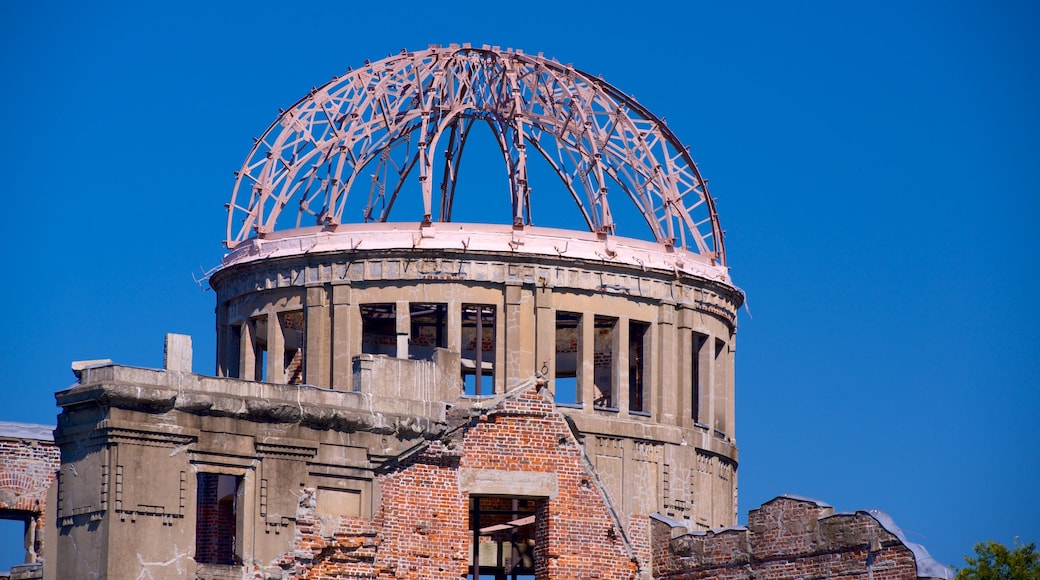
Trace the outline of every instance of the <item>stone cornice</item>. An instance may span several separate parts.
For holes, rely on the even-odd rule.
[[[201,376],[196,374],[110,365],[85,370],[79,384],[55,395],[59,406],[69,408],[96,406],[117,408],[152,413],[163,413],[174,410],[197,415],[232,417],[256,422],[293,423],[310,427],[348,432],[363,431],[396,436],[405,439],[435,436],[443,430],[445,423],[445,407],[444,403],[404,400],[365,393],[324,389],[306,385],[280,385]]]

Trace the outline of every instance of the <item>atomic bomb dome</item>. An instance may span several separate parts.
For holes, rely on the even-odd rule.
[[[190,337],[168,334],[163,370],[131,368],[103,360],[74,362],[77,384],[55,395],[62,410],[53,442],[27,442],[21,429],[1,437],[8,470],[35,474],[32,485],[0,487],[0,507],[28,515],[26,577],[261,579],[314,578],[675,579],[940,576],[886,518],[865,513],[837,515],[825,504],[797,497],[781,497],[750,513],[747,528],[735,528],[738,453],[734,435],[734,364],[736,316],[744,296],[730,279],[715,203],[688,151],[660,119],[616,88],[567,64],[517,51],[454,45],[392,55],[331,80],[283,111],[257,141],[237,175],[228,210],[225,258],[208,280],[216,294],[216,377],[193,373]],[[491,165],[502,180],[466,179]],[[57,484],[42,498],[58,455]]]
[[[734,366],[736,315],[744,297],[730,279],[715,205],[694,162],[663,122],[609,83],[554,60],[510,50],[453,45],[397,54],[334,78],[284,111],[256,142],[237,176],[228,209],[227,254],[208,280],[216,294],[216,377],[194,373],[190,336],[167,335],[163,370],[126,367],[104,359],[72,363],[79,382],[55,395],[61,411],[53,442],[24,426],[0,428],[0,515],[25,519],[26,564],[11,573],[14,578],[381,579],[645,579],[951,578],[881,512],[842,514],[815,500],[784,495],[750,512],[746,528],[735,526],[738,454],[734,433]]]
[[[450,487],[459,514],[470,516],[459,532],[481,549],[458,566],[479,574],[534,573],[548,563],[547,537],[538,532],[548,514],[576,509],[575,497],[561,501],[564,467],[547,460],[536,439],[546,437],[587,459],[590,472],[578,478],[601,492],[604,525],[611,519],[623,560],[649,566],[649,515],[659,512],[693,531],[735,525],[737,451],[734,440],[733,360],[736,313],[743,295],[730,283],[715,205],[694,162],[663,121],[607,82],[539,55],[464,45],[401,53],[352,71],[316,89],[282,113],[256,142],[237,177],[228,211],[227,256],[210,281],[217,294],[218,372],[223,377],[281,385],[308,385],[348,401],[363,396],[365,409],[396,422],[366,428],[386,431],[378,445],[360,444],[365,459],[351,466],[372,473],[353,481],[366,515],[392,509],[379,469],[407,470],[399,454],[424,440],[423,446],[508,400],[545,399],[560,423],[495,453],[517,456],[502,464],[481,455],[480,444],[458,447],[462,459]],[[466,160],[501,163],[503,182],[486,184],[479,214],[508,209],[507,223],[453,223]],[[580,220],[568,229],[539,227],[536,218],[571,204]],[[615,216],[623,213],[645,225],[643,240],[617,236]],[[490,130],[493,151],[473,151],[474,131]],[[309,428],[363,431],[354,418],[344,426],[332,419]],[[534,547],[527,561],[522,545],[497,537],[507,528]],[[555,563],[574,573],[584,565],[563,555]],[[536,163],[553,187],[534,182]]]

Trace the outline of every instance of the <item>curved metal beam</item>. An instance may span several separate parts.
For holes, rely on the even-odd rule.
[[[238,175],[228,210],[227,244],[230,248],[252,236],[264,236],[276,230],[303,225],[309,215],[316,224],[332,227],[349,221],[387,220],[403,182],[418,164],[424,221],[432,219],[435,204],[443,221],[450,219],[462,150],[473,121],[487,121],[501,148],[510,184],[514,225],[530,223],[532,206],[527,169],[527,145],[533,145],[563,181],[592,231],[611,233],[614,228],[608,199],[611,186],[619,187],[642,214],[656,241],[705,255],[724,265],[725,254],[714,201],[688,151],[661,120],[612,85],[567,65],[539,56],[495,49],[452,46],[391,56],[335,79],[296,102],[257,141]],[[365,166],[379,158],[375,181],[384,210],[374,219],[372,190],[363,216],[343,216],[348,198]],[[443,149],[447,154],[439,188],[434,189],[434,158]],[[284,209],[294,200],[298,208],[292,222],[280,223]],[[402,139],[411,139],[403,158],[398,161],[391,155]],[[439,145],[446,131],[445,147]]]

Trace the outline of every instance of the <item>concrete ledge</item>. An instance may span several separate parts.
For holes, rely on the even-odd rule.
[[[30,440],[49,441],[53,441],[53,426],[16,422],[0,421],[0,439]]]
[[[506,470],[471,469],[459,469],[458,478],[460,491],[476,495],[519,496],[547,498],[555,498],[558,492],[558,482],[556,473],[514,471]]]
[[[362,224],[343,224],[331,229],[308,227],[275,232],[263,239],[251,238],[240,243],[223,258],[222,268],[269,258],[310,254],[413,248],[555,256],[613,263],[667,272],[681,272],[733,287],[726,267],[714,263],[709,257],[654,242],[616,236],[601,236],[588,232],[528,226],[519,231],[508,225],[452,223],[439,223],[423,229],[418,222],[381,222]]]
[[[202,376],[184,372],[166,371],[109,365],[84,369],[80,384],[55,394],[58,405],[65,408],[100,405],[152,413],[163,413],[175,410],[197,415],[230,417],[268,423],[297,423],[308,427],[349,432],[362,431],[396,435],[403,438],[433,437],[442,432],[446,424],[446,403],[411,400],[350,391],[341,391],[304,385],[282,385]]]

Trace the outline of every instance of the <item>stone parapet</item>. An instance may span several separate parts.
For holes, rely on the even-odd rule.
[[[242,419],[258,422],[296,423],[313,428],[346,431],[366,431],[410,437],[428,436],[440,431],[445,421],[445,404],[436,400],[422,400],[362,391],[331,390],[305,385],[285,385],[209,377],[199,375],[113,365],[84,369],[79,385],[55,394],[59,406],[67,409],[102,404],[115,408],[151,413],[166,413],[174,410],[196,415]],[[393,367],[395,385],[414,381],[423,384],[436,384],[436,364],[423,361],[384,360],[380,363],[382,371]],[[69,433],[69,426],[63,426],[62,433]]]

